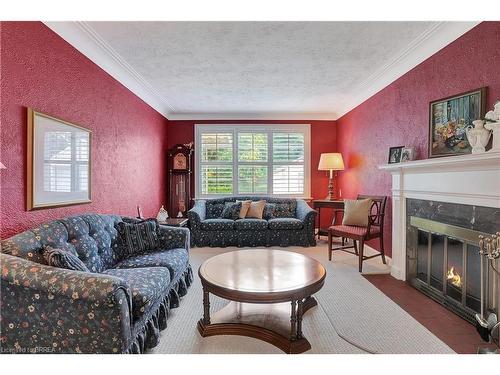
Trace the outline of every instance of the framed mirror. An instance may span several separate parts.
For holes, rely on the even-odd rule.
[[[27,210],[88,203],[91,203],[91,131],[80,126],[28,108],[27,163]]]

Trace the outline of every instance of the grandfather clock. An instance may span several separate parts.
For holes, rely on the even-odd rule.
[[[191,194],[191,181],[193,154],[193,142],[185,145],[180,143],[176,145],[168,151],[168,161],[167,159],[168,175],[169,197],[167,204],[167,209],[170,217],[187,217],[187,212],[190,208]]]

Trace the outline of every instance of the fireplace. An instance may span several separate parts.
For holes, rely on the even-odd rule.
[[[500,152],[487,152],[483,153],[413,161],[402,163],[381,165],[378,169],[391,173],[392,191],[392,241],[391,276],[406,281],[459,315],[470,321],[476,312],[480,310],[480,262],[478,254],[478,237],[482,232],[490,235],[500,230],[500,190],[497,185],[500,180]],[[500,312],[500,277],[489,268],[494,267],[500,270],[500,259],[496,259],[489,266],[483,268],[490,273],[484,272],[488,287],[483,292],[487,302],[484,311]]]
[[[470,322],[475,323],[474,314],[481,312],[481,284],[480,261],[484,265],[483,279],[486,289],[484,293],[486,297],[493,292],[490,285],[491,275],[484,258],[480,256],[478,244],[480,234],[485,236],[494,231],[492,227],[495,223],[494,218],[500,214],[498,209],[412,199],[407,199],[407,231],[406,236],[407,280],[411,285]]]

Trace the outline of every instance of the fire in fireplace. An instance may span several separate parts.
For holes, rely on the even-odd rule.
[[[461,277],[459,273],[455,271],[454,267],[452,266],[447,272],[447,273],[446,277],[448,281],[450,281],[453,286],[460,288],[462,287],[462,284]]]

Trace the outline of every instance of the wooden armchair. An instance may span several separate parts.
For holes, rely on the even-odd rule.
[[[383,235],[385,209],[387,200],[387,196],[374,196],[358,195],[357,199],[372,199],[373,202],[368,220],[368,224],[366,227],[342,225],[342,222],[338,219],[345,210],[335,210],[332,225],[328,229],[328,254],[330,262],[332,258],[332,252],[335,250],[341,250],[358,256],[359,260],[359,272],[362,272],[362,267],[363,261],[378,256],[382,256],[382,262],[386,264]],[[372,256],[364,256],[364,242],[375,238],[379,238],[380,244],[380,253]],[[342,242],[341,246],[333,248],[332,237],[342,237]],[[353,245],[345,245],[345,238],[353,240]],[[355,251],[346,250],[351,248]]]

